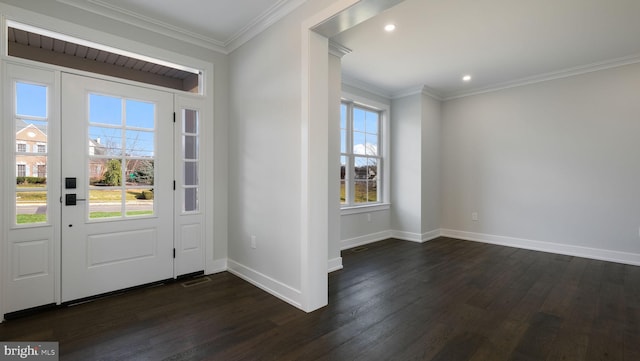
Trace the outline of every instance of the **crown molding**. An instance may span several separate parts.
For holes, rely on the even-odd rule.
[[[343,56],[348,54],[352,52],[352,50],[338,43],[331,40],[330,39],[328,44],[329,48],[329,53],[339,58],[342,58]]]
[[[388,99],[392,99],[392,94],[386,90],[382,88],[372,85],[364,81],[354,78],[353,78],[348,75],[343,73],[342,76],[342,83],[351,87],[382,97]]]
[[[393,99],[397,99],[412,95],[421,94],[428,96],[436,100],[441,101],[443,100],[441,93],[436,90],[425,85],[421,85],[419,86],[410,88],[397,92],[393,93],[391,97]]]
[[[131,25],[160,34],[193,44],[201,47],[226,54],[228,53],[224,46],[224,42],[172,25],[157,20],[110,4],[101,0],[55,0],[61,3],[71,6],[102,16]]]
[[[239,31],[224,41],[207,36],[134,12],[111,4],[104,0],[55,0],[61,3],[118,21],[189,43],[224,54],[228,54],[263,31],[301,5],[308,0],[280,0],[270,8],[250,22]]]
[[[228,54],[235,50],[254,37],[265,30],[270,26],[287,15],[307,1],[308,0],[279,0],[279,1],[260,15],[250,22],[235,34],[225,41],[224,46]]]
[[[506,82],[498,83],[483,87],[456,92],[444,93],[424,85],[410,88],[397,92],[391,92],[386,89],[374,86],[363,81],[343,75],[343,83],[362,90],[391,99],[396,99],[420,93],[431,97],[436,100],[443,101],[447,101],[470,96],[498,91],[553,80],[565,78],[579,75],[633,64],[640,63],[640,53],[628,56],[566,69],[562,70],[514,80]]]
[[[640,63],[640,53],[628,56],[594,63],[565,69],[558,71],[546,73],[538,75],[495,84],[485,87],[450,93],[443,97],[443,100],[446,101],[465,97],[523,86],[553,80],[565,78],[589,73],[633,64]]]

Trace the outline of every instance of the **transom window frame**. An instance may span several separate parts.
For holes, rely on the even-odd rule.
[[[390,104],[381,102],[367,97],[352,93],[343,91],[340,105],[347,103],[371,111],[375,111],[379,113],[379,124],[378,155],[380,160],[378,165],[379,179],[378,183],[379,191],[377,202],[361,203],[350,203],[348,197],[346,202],[340,204],[341,211],[341,215],[345,215],[370,212],[375,211],[386,210],[390,208],[390,156],[389,152],[390,146]],[[347,168],[352,170],[346,173],[345,182],[353,182],[354,179],[353,168],[347,164]],[[347,142],[347,149],[353,156],[353,145]],[[340,157],[345,156],[346,153],[340,152]],[[340,182],[340,178],[336,181]]]

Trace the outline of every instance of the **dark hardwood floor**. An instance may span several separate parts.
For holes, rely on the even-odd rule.
[[[67,308],[47,311],[31,316],[8,321],[0,325],[0,340],[60,341],[61,360],[548,360],[640,360],[640,267],[450,239],[441,238],[424,244],[388,240],[343,252],[344,269],[329,275],[329,306],[310,314],[304,313],[228,273],[210,275],[211,281],[185,288],[179,283],[138,290]]]

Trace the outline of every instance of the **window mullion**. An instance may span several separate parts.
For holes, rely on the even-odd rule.
[[[348,195],[347,204],[351,205],[355,204],[355,185],[354,181],[355,177],[355,173],[354,168],[355,160],[353,152],[353,103],[348,103],[347,106],[347,150],[349,155],[348,160],[348,170],[347,174],[348,178],[346,182],[347,186]]]

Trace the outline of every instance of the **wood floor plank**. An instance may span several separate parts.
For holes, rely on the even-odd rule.
[[[391,239],[342,252],[344,269],[329,275],[329,305],[310,314],[304,313],[229,273],[209,275],[210,281],[186,288],[178,282],[129,292],[70,307],[54,309],[0,324],[0,340],[59,341],[61,360],[316,360],[580,360],[585,359],[640,360],[640,267],[498,246],[441,237],[423,245]]]

